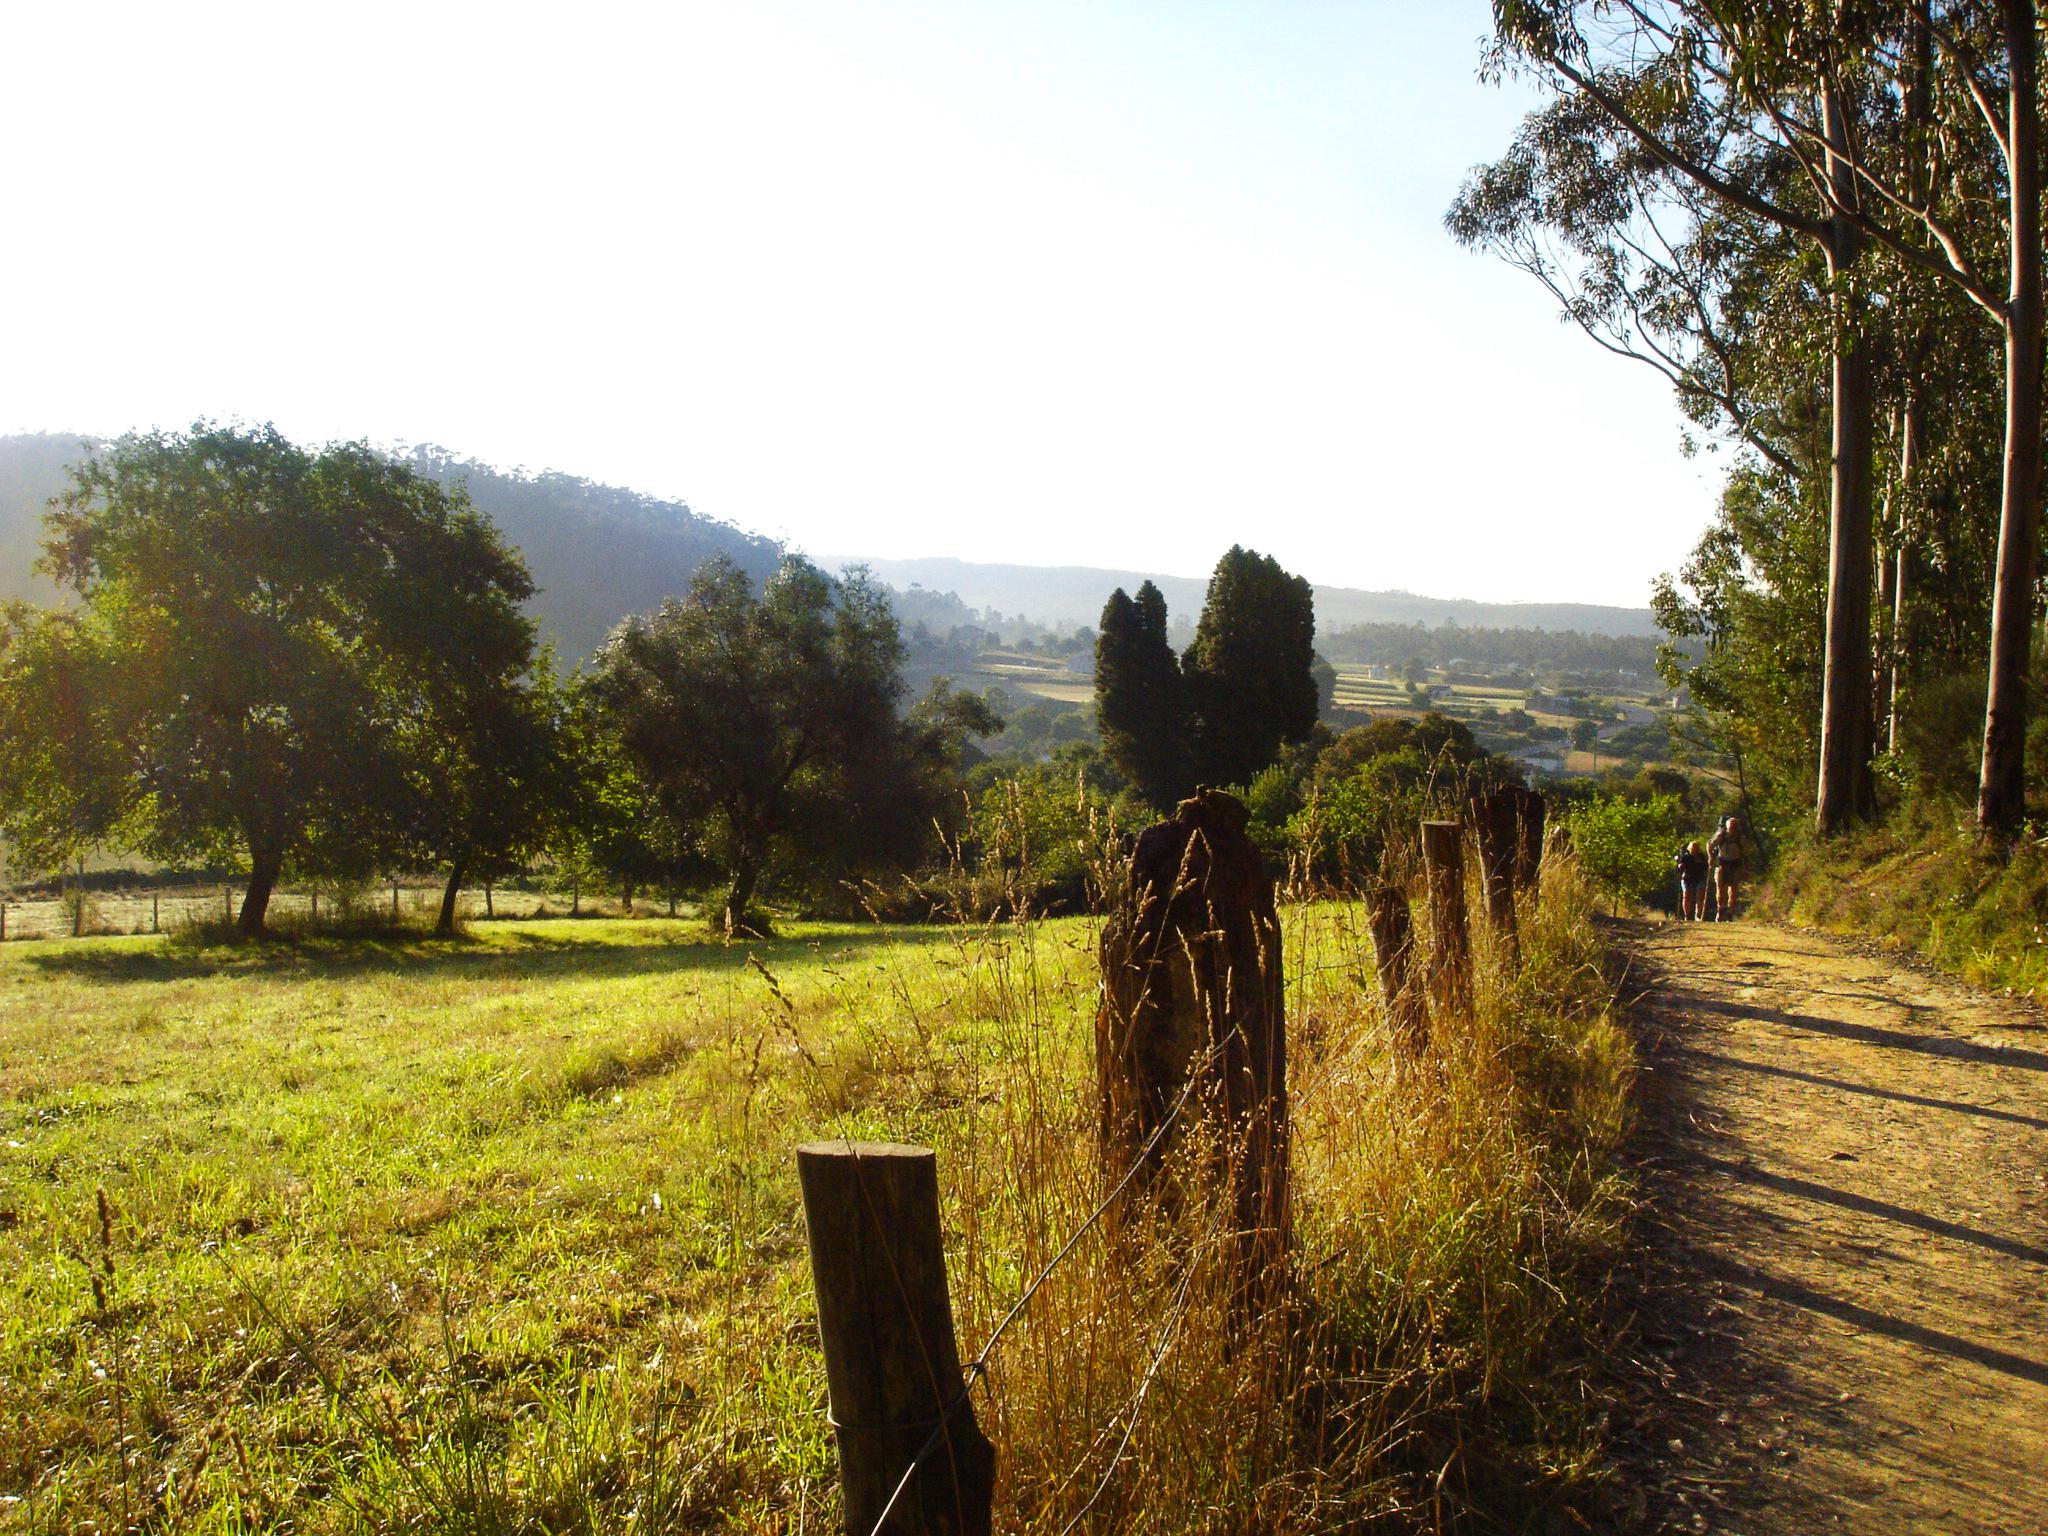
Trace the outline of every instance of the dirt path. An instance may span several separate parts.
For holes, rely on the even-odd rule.
[[[1652,1238],[1635,1298],[1646,1404],[1623,1429],[1637,1522],[1647,1529],[1801,1536],[1814,1532],[1943,1532],[2035,1536],[2048,1531],[2048,1025],[2037,1011],[1812,934],[1744,923],[1669,925],[1643,932],[1632,987],[1649,986],[1638,1011],[1648,1035],[1643,1156]]]

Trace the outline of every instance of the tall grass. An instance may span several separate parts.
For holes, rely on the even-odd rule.
[[[1100,1200],[1091,1080],[1095,924],[1005,919],[871,934],[846,926],[728,952],[661,935],[662,955],[716,977],[684,1001],[673,969],[640,972],[630,942],[564,923],[491,935],[553,1001],[532,1026],[472,1025],[427,1071],[440,1086],[321,1101],[325,1140],[306,1154],[334,1187],[285,1190],[246,1234],[190,1211],[246,1208],[252,1170],[178,1160],[137,1129],[104,1232],[151,1254],[123,1328],[119,1398],[63,1352],[108,1356],[109,1310],[55,1262],[6,1342],[0,1528],[45,1531],[136,1528],[169,1531],[649,1532],[831,1530],[838,1498],[789,1148],[818,1134],[921,1140],[936,1147],[962,1352],[971,1354]],[[1257,1320],[1236,1308],[1211,1208],[1089,1232],[994,1351],[976,1410],[999,1452],[999,1530],[1439,1530],[1470,1520],[1532,1525],[1597,1481],[1600,1409],[1575,1366],[1599,1344],[1601,1283],[1624,1229],[1625,1191],[1611,1159],[1625,1126],[1632,1058],[1610,1013],[1587,885],[1568,857],[1554,857],[1522,923],[1523,968],[1511,976],[1482,932],[1477,1002],[1469,1018],[1440,1021],[1431,1058],[1406,1061],[1392,1049],[1378,1005],[1364,912],[1339,901],[1285,907],[1296,1233],[1291,1300]],[[495,984],[477,995],[376,993],[352,1019],[417,1059],[447,1008],[517,1008]],[[303,976],[345,955],[310,942],[254,962]],[[214,981],[171,966],[166,1005],[219,1004]],[[330,988],[303,985],[274,1000],[339,1007]],[[58,1216],[90,1254],[94,1214]]]
[[[1986,850],[1975,827],[1974,807],[1960,801],[1929,799],[1903,804],[1884,822],[1824,843],[1806,841],[1788,852],[1762,896],[1763,909],[1798,922],[1909,949],[1971,982],[2048,1000],[2048,844],[2031,833],[2005,854]]]

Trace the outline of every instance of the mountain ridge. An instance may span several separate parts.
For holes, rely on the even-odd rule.
[[[757,580],[770,573],[785,551],[779,542],[698,513],[687,504],[554,471],[505,471],[429,444],[388,449],[392,457],[447,485],[464,484],[474,502],[524,554],[540,591],[530,608],[566,666],[591,655],[617,620],[681,593],[701,561],[725,553]],[[999,611],[1059,630],[1094,626],[1111,591],[1153,580],[1165,594],[1177,625],[1192,626],[1205,596],[1206,580],[1076,565],[1044,566],[974,562],[945,557],[913,560],[814,556],[828,570],[862,563],[891,587],[954,593],[972,609]],[[1362,622],[1562,630],[1622,636],[1657,635],[1649,610],[1562,603],[1503,604],[1316,585],[1318,630],[1325,635]],[[32,569],[41,547],[41,515],[48,500],[67,485],[66,467],[107,439],[72,433],[0,435],[0,598],[50,603],[59,596],[52,582]]]
[[[1174,618],[1192,624],[1206,594],[1206,579],[1076,565],[1043,566],[965,561],[948,557],[905,559],[838,555],[818,558],[829,570],[864,564],[876,578],[902,590],[915,586],[955,593],[971,607],[1020,615],[1055,628],[1094,626],[1110,593],[1119,586],[1130,592],[1147,579],[1159,587]],[[1428,629],[1446,627],[1446,620],[1463,627],[1566,630],[1621,637],[1655,637],[1661,634],[1650,610],[1595,604],[1547,602],[1501,603],[1313,583],[1319,634],[1367,623],[1421,624]]]

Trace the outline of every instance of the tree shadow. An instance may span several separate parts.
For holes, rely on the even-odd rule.
[[[1989,1046],[1947,1035],[1888,1029],[1783,1010],[1759,1004],[1724,1002],[1675,985],[1667,991],[1674,1006],[1746,1021],[1760,1020],[1882,1048],[1905,1050],[1948,1059],[2034,1071],[2048,1071],[2048,1052],[2018,1047]]]
[[[1977,1228],[1939,1218],[1915,1210],[1793,1176],[1775,1173],[1702,1152],[1695,1154],[1699,1166],[1763,1188],[1874,1217],[1972,1245],[2038,1265],[2048,1266],[2048,1250]]]
[[[108,985],[143,984],[216,977],[326,979],[395,974],[418,980],[550,977],[606,978],[682,972],[730,972],[744,969],[752,956],[771,968],[785,959],[859,954],[882,949],[923,949],[955,942],[962,931],[953,925],[857,927],[730,942],[680,924],[674,934],[622,935],[615,929],[584,934],[504,930],[495,925],[490,941],[468,934],[286,937],[232,944],[84,944],[27,955],[23,963],[47,975],[73,977]]]
[[[1697,1059],[1722,1069],[1735,1069],[1802,1082],[1843,1092],[1999,1121],[2034,1129],[2048,1130],[2048,1119],[1998,1108],[1910,1093],[1735,1057],[1688,1046],[1674,1046],[1674,1054]]]

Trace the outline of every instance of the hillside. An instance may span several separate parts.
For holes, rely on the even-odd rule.
[[[53,583],[33,570],[41,551],[41,516],[50,498],[60,493],[67,483],[65,469],[89,449],[90,440],[74,434],[43,433],[0,437],[0,601],[23,599],[48,604],[56,595]]]
[[[1201,607],[1207,579],[1074,566],[1048,567],[978,563],[949,559],[882,559],[836,555],[821,562],[835,569],[851,563],[865,563],[878,578],[901,590],[916,586],[955,593],[970,607],[1029,617],[1056,629],[1096,624],[1109,593],[1118,586],[1131,590],[1149,578],[1160,588],[1175,619],[1191,624]],[[1461,626],[1515,629],[1573,630],[1599,635],[1652,637],[1659,633],[1649,609],[1563,603],[1491,603],[1319,585],[1315,589],[1318,634],[1362,624],[1421,624],[1433,630],[1449,621]]]
[[[725,553],[758,578],[769,573],[782,553],[778,544],[697,514],[685,505],[555,472],[525,475],[458,458],[443,448],[422,445],[401,453],[417,470],[445,484],[465,483],[473,500],[524,553],[540,590],[532,608],[566,665],[586,658],[620,616],[649,609],[682,590],[699,563]],[[64,468],[90,447],[90,440],[70,433],[0,437],[0,597],[47,602],[55,595],[50,583],[32,572],[41,542],[40,518],[46,504],[66,483]]]
[[[783,554],[779,544],[693,512],[687,505],[553,471],[528,476],[457,458],[444,449],[424,445],[410,450],[409,461],[421,472],[445,484],[465,484],[475,504],[490,515],[508,540],[523,550],[540,591],[533,606],[545,629],[556,641],[565,665],[587,658],[621,616],[654,609],[666,598],[681,593],[700,564],[722,553],[759,580],[770,574]]]

